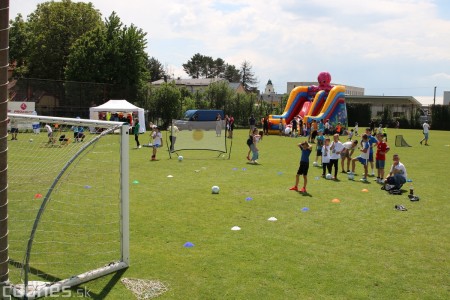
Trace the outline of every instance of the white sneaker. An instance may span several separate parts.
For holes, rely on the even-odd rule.
[[[359,180],[363,182],[368,182],[368,180],[364,177]]]
[[[138,149],[141,149],[142,147],[143,146],[139,145]]]

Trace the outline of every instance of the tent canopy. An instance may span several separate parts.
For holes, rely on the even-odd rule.
[[[137,113],[140,125],[140,133],[145,132],[145,127],[146,121],[145,123],[144,109],[136,106],[132,104],[126,100],[109,100],[109,101],[99,106],[90,108],[90,119],[98,119],[98,113],[101,112],[124,113]]]

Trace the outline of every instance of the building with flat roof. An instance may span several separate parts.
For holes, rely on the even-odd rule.
[[[342,84],[336,83],[331,83],[332,86],[340,85],[345,87],[345,94],[348,95],[357,95],[359,96],[364,95],[364,88],[351,86],[349,85]],[[314,85],[318,86],[318,82],[287,82],[287,93],[289,94],[295,87],[302,86],[309,86]]]

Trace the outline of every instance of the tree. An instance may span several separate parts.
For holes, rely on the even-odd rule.
[[[105,26],[100,26],[79,38],[73,45],[69,56],[65,74],[67,79],[77,81],[100,82],[113,84],[114,88],[111,97],[123,97],[135,100],[139,97],[144,96],[149,75],[148,68],[148,57],[145,51],[146,43],[145,33],[133,25],[129,27],[123,25],[118,16],[113,12],[107,20]]]
[[[240,82],[241,77],[240,74],[239,70],[233,65],[226,64],[224,69],[223,78],[228,80],[230,82]]]
[[[183,70],[190,76],[195,79],[201,78],[200,77],[202,70],[202,65],[204,60],[204,56],[199,53],[197,53],[186,63],[181,66],[183,66]]]
[[[9,54],[9,58],[11,62],[15,64],[14,72],[13,76],[23,77],[28,71],[26,64],[28,58],[29,46],[29,29],[26,22],[23,19],[21,14],[18,14],[14,21],[10,21],[9,44],[10,49]]]
[[[151,82],[156,81],[163,78],[166,74],[163,66],[156,58],[152,57],[148,60],[147,65],[147,67],[150,74],[150,80]]]
[[[213,58],[209,56],[205,56],[199,53],[197,53],[186,63],[182,65],[184,70],[191,78],[223,78],[228,80],[231,82],[239,82],[240,78],[239,70],[237,70],[235,66],[227,64],[222,58],[213,59]]]
[[[64,80],[64,73],[68,57],[70,52],[70,48],[77,39],[86,33],[96,28],[102,24],[100,12],[94,8],[92,3],[76,2],[69,0],[63,0],[60,2],[45,2],[37,5],[37,9],[28,17],[29,38],[29,44],[28,65],[30,77],[43,78],[60,80]]]
[[[206,100],[210,102],[210,109],[225,109],[226,103],[230,101],[233,95],[233,91],[231,90],[227,81],[219,81],[209,85],[207,89],[205,90]]]
[[[180,108],[180,102],[181,94],[179,90],[174,83],[163,83],[160,87],[156,89],[152,96],[152,101],[155,108],[155,116],[162,118],[165,127],[168,125],[172,119],[178,118],[178,112]]]
[[[249,61],[244,61],[241,65],[240,73],[241,77],[241,82],[247,92],[254,90],[255,86],[258,82],[252,70],[252,66]]]

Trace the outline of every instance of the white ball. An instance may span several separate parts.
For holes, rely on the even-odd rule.
[[[29,142],[33,142],[33,139],[31,138],[30,137]]]
[[[318,166],[318,163],[317,162],[313,162],[313,166],[316,167]]]
[[[348,177],[349,180],[354,180],[354,175],[353,174],[349,174]]]
[[[332,175],[329,173],[327,174],[326,175],[326,179],[332,179]]]
[[[182,162],[181,161],[183,160],[183,156],[178,156],[178,161]]]
[[[212,186],[212,193],[214,194],[218,194],[220,190],[221,189],[217,186]]]

